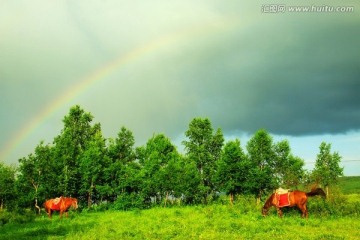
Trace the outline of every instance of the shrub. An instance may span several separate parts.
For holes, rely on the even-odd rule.
[[[143,197],[138,194],[130,193],[124,193],[120,195],[119,195],[117,199],[114,203],[113,205],[113,209],[118,210],[125,210],[136,209],[140,209],[144,208],[144,201]]]
[[[329,217],[330,216],[334,217],[351,216],[360,216],[360,201],[353,201],[349,195],[345,195],[338,193],[337,195],[333,194],[329,196],[326,200],[319,198],[313,198],[308,201],[308,206],[309,212],[316,215]]]
[[[9,222],[11,217],[11,213],[10,213],[6,211],[0,211],[0,226],[3,225],[4,225]]]

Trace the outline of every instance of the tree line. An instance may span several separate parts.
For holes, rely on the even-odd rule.
[[[327,186],[334,184],[343,173],[343,169],[339,167],[340,156],[337,152],[331,153],[331,144],[321,143],[314,170],[310,172],[304,170],[304,161],[299,157],[292,155],[288,140],[274,142],[270,134],[264,129],[258,130],[246,144],[246,152],[242,148],[239,139],[225,141],[221,128],[214,130],[209,118],[194,118],[185,133],[186,139],[182,142],[185,152],[180,153],[170,139],[163,134],[154,134],[143,146],[135,147],[135,141],[132,131],[122,126],[115,139],[107,139],[103,137],[100,123],[92,123],[94,117],[76,104],[63,119],[64,126],[59,135],[54,138],[53,143],[45,144],[42,140],[29,155],[20,159],[18,168],[0,163],[0,207],[9,209],[22,208],[40,208],[42,203],[47,199],[59,196],[69,196],[78,198],[83,206],[90,207],[95,204],[108,203],[118,209],[145,208],[155,204],[168,204],[171,200],[187,204],[209,203],[218,197],[220,193],[228,194],[231,204],[237,194],[253,194],[259,201],[265,194],[280,186],[287,188],[295,188],[306,181],[311,181]]]

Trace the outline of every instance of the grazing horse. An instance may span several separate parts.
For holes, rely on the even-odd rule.
[[[78,208],[78,203],[76,198],[58,197],[60,198],[46,200],[44,204],[45,210],[50,218],[51,218],[52,212],[55,211],[59,211],[60,213],[60,218],[62,218],[62,214],[65,212],[66,213],[66,217],[68,217],[68,211],[70,207],[74,207],[72,208],[76,209]]]
[[[288,195],[288,202],[287,207],[292,207],[296,206],[301,210],[302,214],[301,216],[304,217],[308,218],[308,213],[306,204],[307,202],[307,198],[313,196],[320,195],[324,198],[326,198],[326,195],[324,191],[320,188],[316,188],[307,193],[302,191],[297,190],[289,192]],[[262,216],[266,216],[269,209],[273,206],[277,209],[277,212],[280,218],[284,214],[282,213],[281,208],[284,206],[279,205],[279,199],[277,193],[273,193],[267,200],[264,205],[262,209]]]

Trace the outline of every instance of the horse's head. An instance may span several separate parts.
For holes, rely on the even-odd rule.
[[[268,209],[264,206],[262,209],[262,214],[264,218],[267,214],[268,210]]]
[[[274,194],[272,194],[266,201],[262,209],[262,215],[265,217],[267,215],[268,211],[273,204],[274,206],[273,200],[274,202]]]

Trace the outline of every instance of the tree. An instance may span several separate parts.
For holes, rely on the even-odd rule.
[[[237,138],[236,140],[227,142],[224,147],[221,159],[218,161],[216,175],[216,181],[219,185],[219,190],[224,191],[229,195],[230,199],[230,203],[233,204],[235,194],[248,191],[248,185],[250,170],[250,163],[240,146],[240,142]]]
[[[23,200],[23,204],[27,204],[33,201],[35,206],[40,213],[40,207],[38,206],[38,202],[43,201],[53,193],[57,191],[57,175],[52,168],[53,164],[52,151],[52,147],[48,145],[44,145],[42,140],[39,145],[36,146],[34,154],[29,154],[28,157],[25,157],[19,160],[19,175],[17,181],[17,185],[19,194],[21,199]]]
[[[321,183],[325,186],[327,195],[330,193],[328,187],[333,184],[336,184],[340,176],[343,176],[343,168],[340,167],[339,164],[341,160],[341,156],[337,152],[331,153],[331,144],[329,144],[322,142],[319,147],[320,151],[316,158],[315,168],[313,172],[313,176],[316,180],[316,182]]]
[[[6,166],[4,163],[0,162],[0,210],[3,210],[5,207],[9,209],[9,208],[13,207],[15,200],[16,196],[15,191],[15,176],[16,170],[15,168],[10,166]]]
[[[181,183],[181,179],[183,178],[185,173],[183,170],[184,165],[181,163],[183,163],[180,155],[175,151],[170,158],[166,166],[160,170],[161,189],[166,193],[164,205],[166,206],[167,201],[170,195],[175,198],[180,199],[183,195]]]
[[[187,156],[180,158],[179,164],[181,167],[178,174],[180,176],[179,179],[178,192],[180,193],[181,199],[182,200],[187,204],[195,204],[200,202],[203,200],[203,196],[199,193],[199,189],[201,188],[202,184],[201,177],[199,172],[197,169],[195,161],[190,160]]]
[[[63,118],[64,127],[61,132],[61,134],[54,139],[55,148],[54,151],[54,155],[57,165],[54,170],[59,173],[59,183],[61,190],[61,195],[68,196],[78,197],[79,195],[78,191],[81,187],[81,182],[78,180],[81,179],[81,175],[79,166],[80,162],[80,157],[86,149],[89,142],[100,127],[99,123],[92,128],[91,123],[94,117],[89,113],[87,113],[77,105],[70,109],[70,113]]]
[[[222,148],[224,141],[223,135],[221,129],[218,129],[214,134],[210,120],[206,118],[205,119],[199,118],[194,118],[189,125],[189,129],[185,133],[186,137],[190,140],[186,141],[183,141],[188,159],[194,162],[197,169],[199,173],[201,182],[199,187],[198,192],[203,198],[203,202],[207,202],[207,199],[210,195],[215,193],[215,185],[213,179],[215,173],[216,167],[216,161],[218,161],[220,157]]]
[[[130,194],[135,193],[139,190],[138,178],[140,166],[136,160],[135,147],[134,149],[135,140],[132,132],[124,127],[122,127],[118,134],[115,140],[110,139],[110,143],[108,149],[108,153],[111,162],[109,167],[105,170],[104,174],[106,175],[107,181],[107,191],[111,201],[115,201],[120,194]]]
[[[103,173],[106,168],[109,164],[109,160],[107,156],[107,150],[105,144],[105,140],[102,136],[100,127],[92,138],[87,144],[85,149],[79,158],[80,162],[79,166],[81,175],[81,187],[78,191],[82,194],[86,194],[87,201],[88,207],[91,207],[92,203],[97,200],[99,201],[99,199],[93,197],[96,193],[97,187],[103,185],[105,180]]]
[[[143,176],[142,191],[143,194],[146,199],[150,199],[152,196],[155,200],[161,199],[165,199],[166,203],[169,193],[173,193],[174,187],[170,182],[175,183],[173,176],[168,172],[175,167],[175,162],[178,157],[178,154],[176,148],[166,136],[162,134],[158,134],[153,136],[146,144],[145,148],[141,150],[142,154],[139,160],[142,167],[141,174]],[[169,162],[171,164],[169,167]]]
[[[298,157],[294,157],[291,153],[289,142],[286,139],[277,143],[273,146],[275,155],[275,174],[278,180],[279,184],[285,187],[289,188],[293,187],[296,188],[300,183],[303,178],[305,173],[303,168],[304,166],[304,161]]]
[[[253,179],[252,190],[253,193],[256,194],[258,204],[260,201],[261,197],[265,191],[273,189],[278,185],[274,170],[275,164],[275,155],[273,149],[272,142],[272,138],[265,129],[259,129],[255,134],[247,143],[247,149],[249,158],[252,164],[251,174]]]

